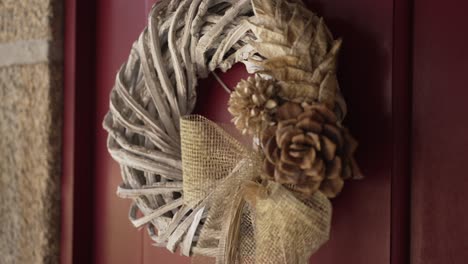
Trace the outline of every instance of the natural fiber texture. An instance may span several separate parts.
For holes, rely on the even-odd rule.
[[[198,116],[191,116],[181,120],[182,151],[184,174],[184,189],[185,203],[207,214],[207,218],[201,230],[198,242],[193,249],[194,253],[216,257],[218,263],[305,263],[313,252],[328,240],[331,218],[331,205],[326,196],[319,192],[304,201],[299,200],[289,190],[277,183],[270,182],[264,187],[259,182],[262,157],[260,153],[248,150],[218,126],[210,121]]]
[[[334,40],[321,19],[306,9],[299,0],[242,0],[238,1],[222,0],[215,1],[205,0],[164,0],[156,3],[150,15],[148,26],[133,46],[128,60],[117,74],[116,83],[111,93],[110,110],[104,121],[104,127],[109,132],[108,145],[109,152],[122,168],[123,185],[118,188],[118,195],[134,200],[130,213],[130,220],[137,228],[147,224],[150,236],[156,244],[174,251],[179,247],[183,255],[197,254],[216,257],[216,263],[284,263],[274,258],[269,262],[264,258],[269,254],[303,254],[299,256],[288,256],[288,263],[299,263],[305,259],[322,243],[327,240],[331,210],[329,203],[319,191],[312,196],[312,202],[303,202],[277,183],[261,183],[259,179],[263,155],[244,147],[216,125],[200,117],[189,116],[195,105],[197,79],[205,77],[216,68],[226,71],[236,62],[243,62],[250,73],[257,73],[262,80],[259,85],[273,82],[280,87],[279,95],[282,101],[316,101],[326,105],[339,116],[340,123],[347,111],[336,81],[336,59],[341,42]],[[273,251],[267,252],[262,241],[288,239],[290,244],[301,243],[300,251],[288,252],[292,248],[280,248],[281,244],[270,246]],[[284,209],[276,207],[278,197],[284,197]],[[267,107],[267,101],[263,104],[246,104],[256,108]],[[276,218],[284,223],[266,223]],[[287,221],[288,216],[297,215],[297,219]],[[247,126],[259,122],[246,122]],[[304,63],[298,60],[306,56]],[[137,218],[138,210],[143,217]],[[262,234],[269,229],[271,234]]]
[[[220,258],[226,255],[225,249],[223,245],[230,240],[226,236],[231,225],[226,224],[235,220],[234,214],[239,216],[243,209],[240,205],[243,195],[241,190],[244,182],[251,181],[260,176],[260,160],[255,152],[243,146],[225,131],[210,121],[200,116],[190,116],[181,120],[182,157],[184,172],[184,194],[185,204],[195,206],[201,204],[206,208],[207,218],[201,231],[200,238],[193,251],[196,253]]]
[[[329,200],[321,193],[317,192],[309,199],[304,203],[296,198],[289,190],[276,183],[271,182],[267,187],[268,196],[258,198],[256,204],[255,224],[256,230],[255,236],[256,246],[255,254],[256,258],[256,263],[275,264],[288,263],[307,263],[311,255],[323,245],[328,240],[331,220],[331,205]]]
[[[226,175],[229,175],[236,166],[238,161],[250,154],[247,149],[221,129],[213,129],[214,124],[200,116],[190,116],[181,120],[181,135],[182,157],[183,173],[184,177],[183,186],[185,204],[193,206],[197,204],[209,195]]]

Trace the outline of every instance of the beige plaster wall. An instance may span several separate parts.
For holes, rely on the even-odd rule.
[[[46,263],[58,263],[59,250],[60,210],[60,179],[62,88],[61,38],[62,34],[62,7],[61,0],[0,0],[0,264],[19,263],[37,264]]]

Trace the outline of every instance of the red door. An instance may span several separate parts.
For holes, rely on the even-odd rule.
[[[410,77],[410,4],[403,0],[356,0],[352,1],[330,0],[306,1],[311,9],[322,15],[334,34],[344,38],[344,47],[341,55],[339,74],[340,84],[349,105],[347,123],[360,142],[357,158],[367,178],[363,181],[348,183],[340,196],[333,200],[334,209],[331,239],[312,259],[311,263],[331,264],[336,263],[363,264],[407,263],[409,253],[409,196],[409,169],[410,99],[409,81]],[[70,72],[65,76],[85,77],[84,86],[73,88],[77,96],[83,93],[91,98],[86,104],[76,99],[75,116],[83,115],[92,124],[81,129],[75,120],[74,131],[88,131],[88,138],[91,147],[83,145],[82,141],[73,140],[75,151],[89,151],[91,157],[84,166],[90,166],[88,172],[74,175],[75,187],[65,186],[64,205],[69,201],[66,190],[74,190],[74,200],[67,205],[75,207],[69,215],[65,214],[64,236],[73,236],[74,245],[68,245],[66,238],[62,259],[62,263],[92,263],[103,264],[191,263],[189,259],[153,246],[145,230],[135,230],[127,218],[130,202],[117,198],[115,191],[121,180],[119,167],[108,155],[106,145],[107,134],[101,127],[102,120],[108,109],[109,93],[114,83],[115,75],[120,66],[127,58],[131,46],[145,26],[147,14],[151,7],[152,0],[107,0],[85,1],[68,0],[67,13],[70,8],[75,8],[75,21],[66,21],[75,24],[77,38],[84,35],[93,44],[91,50],[82,53],[96,57],[93,66],[86,64],[86,58],[79,57],[80,41],[75,39],[76,47],[68,43],[66,52],[77,52],[73,62],[77,65],[77,71]],[[227,96],[213,79],[203,80],[203,86],[208,90],[199,101],[198,112],[216,121],[228,121],[230,117],[226,110]],[[233,87],[238,80],[246,75],[241,65],[222,76],[227,85]],[[91,220],[80,227],[79,212],[85,212],[92,207]],[[81,201],[77,193],[85,189],[93,191]],[[95,77],[80,73],[80,69],[84,72],[95,72]],[[95,29],[96,33],[86,32],[86,28]],[[77,84],[79,80],[70,80],[72,86]],[[85,255],[79,252],[89,252],[87,262]],[[87,8],[96,12],[86,12]],[[93,105],[85,109],[89,102]]]

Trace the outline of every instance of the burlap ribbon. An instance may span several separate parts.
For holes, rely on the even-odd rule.
[[[259,153],[244,146],[216,124],[200,116],[188,116],[181,119],[181,132],[184,200],[187,206],[195,206],[203,202],[207,211],[207,216],[194,249],[193,253],[205,253],[216,258],[216,263],[255,263],[259,264],[300,263],[307,263],[311,255],[328,240],[330,227],[332,208],[330,202],[322,193],[318,192],[306,200],[299,199],[290,191],[281,185],[274,182],[259,182],[262,158]]]

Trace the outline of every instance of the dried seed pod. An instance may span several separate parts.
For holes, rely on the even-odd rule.
[[[310,102],[317,101],[326,105],[331,109],[338,108],[340,114],[339,118],[343,119],[346,109],[339,101],[340,97],[336,73],[337,59],[342,43],[341,39],[334,39],[323,20],[302,5],[287,1],[253,0],[255,19],[250,20],[250,28],[258,40],[251,45],[264,60],[251,60],[250,62],[258,67],[262,72],[271,76],[279,82],[279,96],[287,101],[300,102],[306,101]]]
[[[264,79],[258,75],[253,76],[255,77],[250,77],[246,80],[241,80],[236,87],[230,98],[228,110],[234,116],[233,121],[238,129],[244,133],[249,133],[254,135],[258,135],[263,130],[272,122],[271,120],[272,115],[276,110],[278,104],[277,97],[277,87],[274,81]]]
[[[361,177],[361,173],[353,157],[357,144],[345,128],[337,125],[338,120],[334,112],[323,104],[300,104],[292,102],[287,102],[280,106],[276,113],[278,124],[270,127],[264,131],[261,138],[263,150],[265,155],[264,166],[264,177],[281,183],[294,185],[294,189],[308,196],[320,189],[327,197],[332,198],[339,194],[344,185],[344,180],[353,177],[357,178]]]

